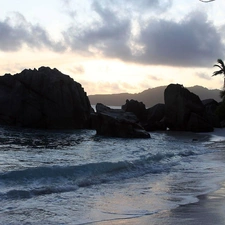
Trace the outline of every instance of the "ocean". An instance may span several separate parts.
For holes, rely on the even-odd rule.
[[[96,136],[96,132],[92,130],[47,131],[6,127],[0,127],[0,225],[20,225],[24,224],[41,225],[122,224],[131,224],[134,219],[148,217],[148,224],[156,224],[155,218],[159,215],[164,215],[164,219],[162,224],[166,224],[170,217],[168,212],[177,208],[194,203],[199,201],[199,196],[212,192],[218,189],[225,179],[225,156],[224,147],[216,143],[224,138],[210,133],[198,134],[186,132],[151,132],[151,139],[132,139],[108,138],[101,136]],[[119,223],[122,220],[126,222]]]

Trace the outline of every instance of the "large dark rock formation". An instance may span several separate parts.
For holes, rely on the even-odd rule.
[[[138,119],[133,113],[129,112],[125,112],[124,110],[120,109],[112,109],[102,104],[98,103],[96,106],[96,113],[92,115],[92,121],[96,130],[98,135],[102,135],[112,137],[133,138],[150,138],[150,134],[144,130],[142,126],[138,123],[139,121]]]
[[[205,112],[204,116],[209,123],[214,127],[217,128],[221,128],[220,119],[218,115],[217,116],[216,111],[219,105],[219,103],[213,99],[206,99],[202,101],[202,102],[205,107]]]
[[[150,108],[146,109],[145,104],[144,106],[143,102],[139,102],[136,100],[130,99],[132,100],[126,100],[126,102],[123,106],[122,104],[122,109],[126,112],[131,112],[135,114],[139,120],[139,121],[146,131],[153,131],[160,130],[164,130],[166,129],[165,124],[163,120],[165,113],[165,105],[160,103]]]
[[[205,108],[199,97],[185,88],[181,85],[177,84],[170,84],[165,90],[164,94],[165,104],[165,122],[167,127],[171,130],[193,131],[194,132],[208,132],[213,131],[213,126],[204,118]]]
[[[130,99],[132,100],[126,100],[126,102],[122,107],[122,109],[126,112],[131,112],[135,114],[140,121],[145,121],[146,119],[146,109],[145,104],[142,103],[144,102],[139,102],[136,100]]]
[[[161,104],[159,103],[152,107],[147,109],[147,119],[145,125],[144,123],[144,128],[148,131],[162,130],[166,130],[166,126],[164,121],[165,113],[165,104]]]
[[[0,78],[0,124],[11,125],[34,128],[56,129],[79,128],[87,128],[89,124],[91,108],[89,100],[81,85],[68,76],[63,74],[56,69],[51,69],[47,67],[42,67],[37,70],[25,70],[18,74],[13,75],[7,74],[1,77]]]

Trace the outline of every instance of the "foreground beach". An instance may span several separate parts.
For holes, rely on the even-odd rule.
[[[93,223],[96,225],[132,225],[134,224],[139,225],[173,225],[177,224],[188,225],[225,225],[225,183],[223,183],[218,186],[219,189],[213,192],[206,194],[198,196],[198,201],[187,205],[182,205],[175,209],[170,210],[159,213],[141,217],[123,220],[107,221],[99,223]],[[209,141],[206,145],[207,148],[216,148],[224,151],[224,164],[225,162],[225,129],[217,129],[211,133]]]
[[[127,225],[173,225],[177,224],[188,225],[225,225],[225,215],[224,211],[225,207],[225,183],[220,189],[212,193],[205,195],[199,197],[199,201],[195,203],[187,205],[181,206],[173,210],[169,211],[165,211],[161,213],[153,215],[130,219],[122,220],[118,220],[107,222],[96,223],[95,225]]]

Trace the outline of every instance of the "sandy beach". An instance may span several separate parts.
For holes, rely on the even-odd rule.
[[[220,189],[212,193],[205,195],[199,196],[199,201],[195,203],[182,206],[179,207],[170,211],[166,211],[159,213],[136,218],[116,220],[114,221],[109,221],[94,223],[96,225],[155,225],[176,225],[180,224],[185,225],[224,225],[225,223],[225,182],[220,188]]]
[[[205,195],[199,196],[199,201],[195,203],[187,205],[181,206],[173,210],[169,211],[165,211],[160,213],[142,217],[122,220],[108,221],[97,223],[94,224],[97,225],[135,225],[176,225],[180,224],[185,225],[225,225],[225,215],[224,211],[225,207],[225,183],[220,189],[212,193]]]
[[[112,221],[107,221],[94,224],[97,225],[144,225],[180,225],[178,224],[187,225],[225,225],[225,182],[222,184],[220,184],[219,189],[213,192],[204,195],[198,196],[199,201],[186,205],[180,206],[174,209],[166,211],[163,211],[159,213],[136,218],[124,219]],[[225,129],[215,129],[215,132],[210,133],[210,137],[209,141],[206,145],[207,148],[217,148],[221,150],[225,150]],[[225,157],[224,160],[225,163]]]

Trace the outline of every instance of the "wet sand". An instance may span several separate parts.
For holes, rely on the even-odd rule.
[[[225,225],[225,183],[220,189],[212,193],[205,195],[199,196],[199,200],[198,202],[182,206],[179,207],[170,211],[169,210],[151,215],[144,216],[136,218],[125,219],[110,221],[106,221],[95,223],[93,224],[98,225],[181,225]]]
[[[180,206],[175,209],[170,210],[150,215],[148,215],[136,218],[125,219],[95,223],[93,224],[98,225],[181,225],[225,225],[225,183],[223,183],[217,191],[204,195],[198,196],[199,201],[191,204]],[[218,129],[211,133],[212,135],[210,142],[212,142],[205,146],[211,148],[217,148],[225,151],[225,129]]]
[[[224,225],[225,223],[225,183],[221,188],[213,193],[212,193],[205,195],[199,196],[199,202],[192,204],[187,205],[185,206],[181,206],[176,209],[171,211],[170,215],[168,220],[171,222],[167,223],[164,223],[170,225],[174,224],[191,225],[213,225],[211,224],[218,225]]]

